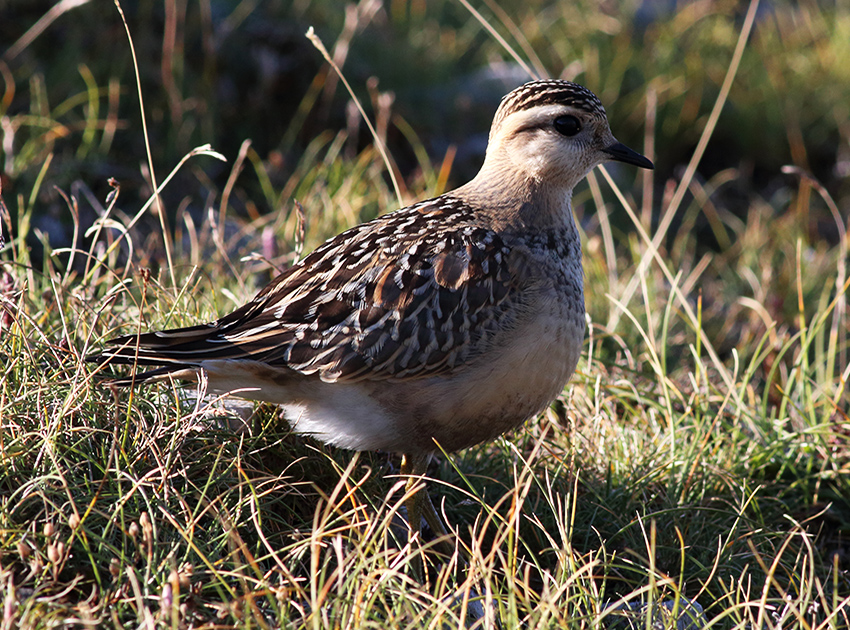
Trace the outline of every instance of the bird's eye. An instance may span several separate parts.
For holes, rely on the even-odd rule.
[[[556,130],[563,135],[569,137],[574,136],[581,131],[581,123],[577,117],[572,115],[558,116],[554,121],[554,126]]]

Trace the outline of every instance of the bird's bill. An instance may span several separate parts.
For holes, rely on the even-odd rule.
[[[653,169],[654,165],[651,161],[642,155],[619,142],[617,142],[601,150],[610,156],[612,160],[618,161],[647,169]]]

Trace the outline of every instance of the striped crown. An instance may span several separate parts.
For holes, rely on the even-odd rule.
[[[526,83],[503,97],[493,120],[494,129],[510,114],[538,106],[552,104],[564,104],[585,111],[597,117],[605,118],[605,110],[599,98],[588,89],[578,84],[564,80],[539,80]]]

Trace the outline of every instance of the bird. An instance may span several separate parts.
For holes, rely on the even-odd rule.
[[[581,241],[571,205],[573,188],[596,166],[610,160],[652,170],[652,161],[614,139],[602,102],[590,90],[572,81],[547,79],[527,82],[503,97],[494,115],[482,168],[472,180],[454,190],[383,215],[342,232],[278,275],[250,301],[212,323],[116,337],[89,362],[132,365],[133,374],[112,381],[117,385],[136,385],[166,378],[197,380],[203,374],[210,390],[279,405],[294,431],[343,449],[401,453],[401,472],[407,479],[406,507],[411,538],[420,534],[423,517],[435,533],[446,533],[423,484],[429,458],[438,451],[453,452],[499,437],[541,412],[560,394],[574,372],[581,353],[586,326]],[[155,368],[138,373],[139,366]]]

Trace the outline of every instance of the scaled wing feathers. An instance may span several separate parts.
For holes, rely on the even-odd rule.
[[[510,266],[510,250],[496,233],[475,224],[473,209],[460,200],[447,195],[415,205],[358,226],[335,237],[274,280],[250,302],[215,323],[115,339],[113,347],[94,359],[108,362],[174,366],[175,370],[201,365],[204,360],[221,359],[252,360],[328,380],[401,379],[444,374],[486,350],[495,331],[512,329],[515,309],[506,304],[516,277]]]

